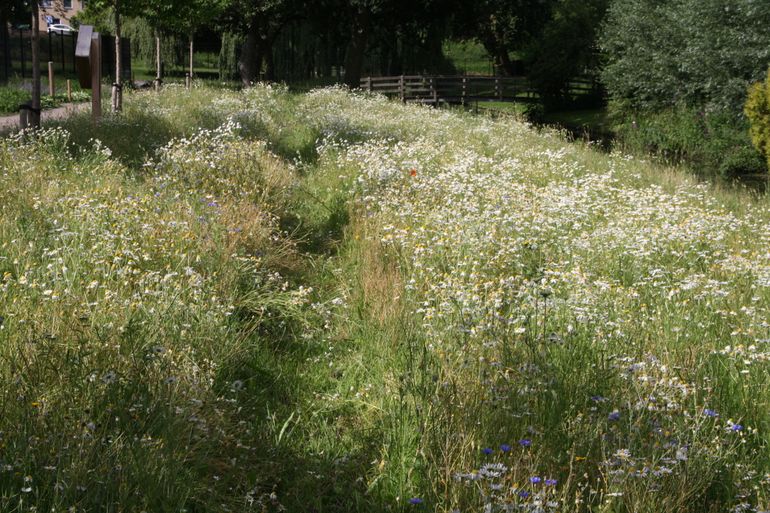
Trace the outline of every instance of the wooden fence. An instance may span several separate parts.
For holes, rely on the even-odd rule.
[[[402,102],[435,103],[464,103],[497,101],[502,102],[536,102],[539,96],[525,77],[458,76],[401,75],[403,76],[365,77],[360,80],[360,87],[365,90],[399,98]],[[598,85],[589,79],[576,78],[569,83],[569,94],[577,96],[594,92]]]

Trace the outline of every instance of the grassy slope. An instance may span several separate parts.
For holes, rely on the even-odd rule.
[[[0,144],[3,168],[0,219],[1,316],[3,443],[0,501],[4,510],[76,509],[225,511],[298,511],[499,510],[509,503],[528,511],[723,511],[742,502],[766,509],[768,402],[766,379],[770,271],[767,199],[697,185],[682,174],[618,155],[602,155],[509,120],[495,121],[355,96],[333,89],[294,97],[279,89],[258,88],[244,93],[168,88],[164,93],[130,96],[123,117],[108,117],[95,132],[85,115],[69,121],[66,130]]]

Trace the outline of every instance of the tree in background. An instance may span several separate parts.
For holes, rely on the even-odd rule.
[[[31,0],[31,10],[32,50],[31,54],[32,60],[32,88],[31,109],[29,113],[29,124],[35,128],[39,128],[41,121],[41,83],[40,60],[40,49],[39,8],[38,0]]]
[[[740,117],[749,84],[762,78],[770,58],[770,3],[753,0],[613,0],[599,41],[607,61],[601,76],[615,102],[623,109],[655,110],[680,104],[702,107],[709,111],[719,110]]]
[[[3,0],[0,4],[0,42],[5,51],[10,52],[10,41],[9,26],[13,23],[20,23],[27,24],[30,20],[30,5],[23,0]],[[3,74],[1,80],[8,79]]]
[[[114,31],[115,65],[115,81],[112,86],[111,103],[112,112],[116,113],[122,111],[122,73],[123,67],[122,63],[121,48],[122,27],[123,17],[142,16],[148,8],[149,1],[145,0],[90,0],[87,5],[86,13],[83,19],[101,18],[106,13],[110,13]]]
[[[762,79],[770,59],[770,3],[750,0],[612,0],[600,38],[600,42],[606,63],[601,76],[611,98],[610,106],[618,122],[617,131],[630,150],[656,154],[667,160],[684,161],[702,172],[730,177],[763,172],[766,168],[761,156],[751,143],[743,110],[749,84]]]
[[[551,18],[545,23],[542,33],[532,38],[525,55],[528,66],[530,81],[540,94],[546,108],[557,108],[572,100],[569,96],[569,82],[577,76],[599,76],[599,57],[597,39],[599,28],[607,10],[608,0],[559,0],[553,7]],[[596,105],[602,102],[601,92],[598,87],[589,99]]]
[[[264,78],[271,81],[274,77],[274,71],[272,45],[283,27],[291,20],[301,18],[304,11],[300,2],[296,0],[229,0],[221,5],[223,13],[221,23],[228,33],[237,34],[246,34],[242,41],[240,56],[238,60],[238,69],[242,84],[247,87],[259,80],[264,65]]]
[[[496,68],[505,75],[512,76],[520,73],[510,56],[514,52],[521,52],[541,33],[546,24],[551,18],[555,0],[482,0],[480,1],[459,1],[455,6],[454,37],[478,40],[492,57]]]
[[[156,80],[161,80],[161,62],[160,39],[162,34],[170,34],[187,37],[189,46],[189,74],[191,78],[194,71],[194,36],[196,31],[207,22],[217,19],[226,7],[228,0],[146,0],[142,16],[148,21],[155,31],[156,45]]]

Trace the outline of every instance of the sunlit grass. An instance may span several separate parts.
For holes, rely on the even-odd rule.
[[[684,172],[566,142],[558,132],[537,132],[518,121],[410,106],[334,87],[294,96],[284,88],[261,86],[242,92],[170,86],[160,93],[128,95],[124,115],[107,117],[95,128],[85,114],[47,131],[20,135],[0,141],[0,374],[3,380],[0,467],[0,502],[2,510],[291,511],[760,511],[768,508],[770,401],[767,385],[770,336],[770,205],[766,197],[699,183]]]

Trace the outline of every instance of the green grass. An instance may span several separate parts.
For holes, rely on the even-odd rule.
[[[0,86],[0,115],[8,115],[18,112],[18,106],[21,104],[31,100],[31,94],[23,87],[21,79],[17,79],[9,85],[4,86]],[[57,77],[55,80],[55,95],[52,97],[48,95],[48,83],[47,78],[41,81],[41,108],[46,109],[53,108],[67,102],[68,98],[66,94],[66,78]],[[72,102],[83,102],[90,100],[90,92],[81,90],[77,80],[71,80]]]
[[[531,130],[511,116],[499,119],[402,104],[334,88],[294,95],[281,85],[234,91],[197,86],[190,91],[171,84],[160,93],[127,93],[125,111],[93,125],[85,113],[44,131],[0,140],[0,367],[1,397],[0,509],[7,511],[280,511],[359,512],[428,511],[712,512],[733,510],[744,502],[756,510],[768,509],[770,397],[767,389],[770,288],[767,197],[698,183],[681,171],[567,142],[556,132]]]
[[[549,113],[544,114],[544,119],[547,123],[573,127],[587,127],[606,132],[612,127],[606,109],[589,109],[587,110],[568,111]]]
[[[443,44],[443,53],[460,74],[481,75],[492,75],[493,71],[491,62],[491,58],[485,48],[479,43],[475,41],[458,41],[446,40]]]

